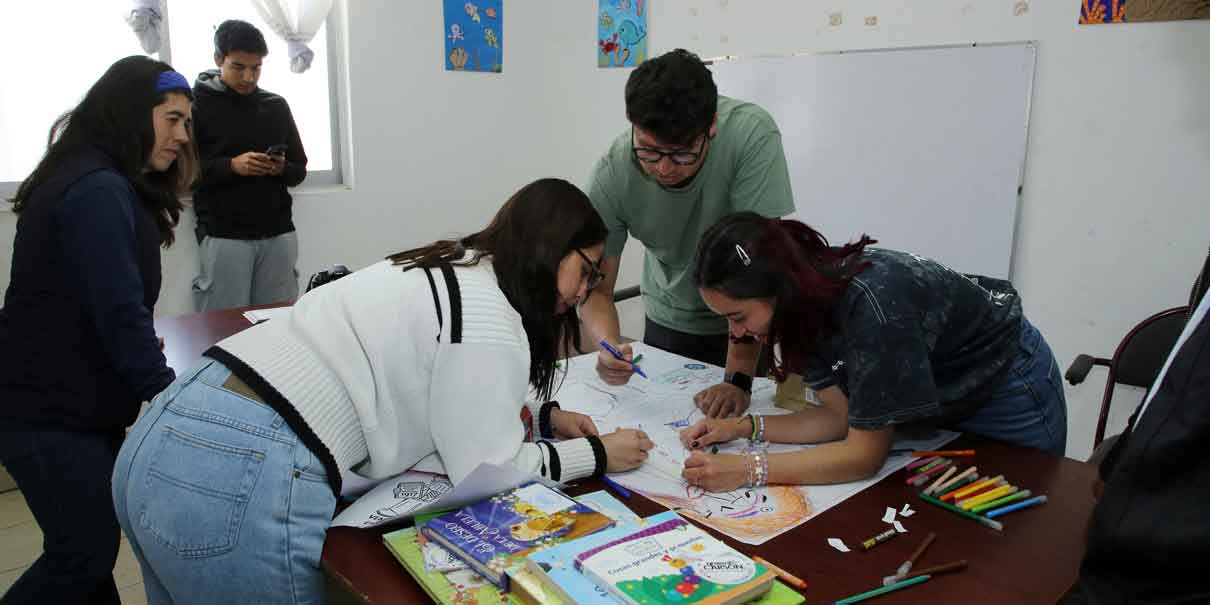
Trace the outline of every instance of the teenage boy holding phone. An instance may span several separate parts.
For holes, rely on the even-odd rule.
[[[298,242],[292,219],[292,199],[287,189],[305,180],[307,159],[292,114],[284,98],[259,88],[257,84],[268,48],[261,32],[247,21],[223,21],[214,34],[216,69],[201,73],[195,82],[194,131],[202,162],[202,176],[194,192],[201,273],[192,282],[198,311],[221,309],[291,300],[298,296],[297,262]]]

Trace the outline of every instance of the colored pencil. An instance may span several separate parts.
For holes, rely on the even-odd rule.
[[[911,455],[915,457],[926,456],[973,456],[977,453],[972,448],[971,450],[931,451],[913,451]]]
[[[834,605],[849,605],[875,597],[890,592],[918,584],[928,580],[932,576],[926,575],[922,575],[914,578],[872,590],[836,601]]]
[[[1002,523],[975,514],[952,505],[934,497],[918,494],[920,498],[936,506],[949,510],[969,519],[976,521],[986,526],[998,531],[1002,531],[1003,527]]]
[[[956,505],[966,510],[970,510],[975,506],[992,501],[1020,490],[1017,486],[1009,485],[1003,485],[996,488],[984,492],[976,496],[972,497],[956,502]]]
[[[991,519],[1002,515],[1011,512],[1036,505],[1046,503],[1048,499],[1046,495],[1042,495],[988,511],[984,513],[987,518]]]
[[[928,487],[923,492],[927,494],[930,494],[942,484],[948,481],[950,477],[956,473],[957,469],[957,465],[952,465],[937,479]]]
[[[932,461],[932,458],[918,458],[907,464],[906,468],[909,472],[916,468],[927,464]]]
[[[968,478],[976,475],[978,469],[976,466],[972,466],[953,477],[933,490],[931,494],[936,494],[943,493],[950,490],[951,487]]]
[[[750,558],[763,565],[772,571],[784,581],[801,590],[807,588],[807,583],[803,580],[774,564],[759,556],[754,555]]]
[[[971,509],[972,512],[977,513],[996,508],[1015,501],[1030,497],[1033,493],[1029,490],[1022,490],[1005,497],[986,503],[978,505]]]
[[[944,463],[936,466],[926,472],[920,473],[908,480],[907,483],[917,487],[926,484],[929,480],[938,475],[944,470],[952,467],[953,462],[946,459]]]
[[[951,562],[921,569],[919,571],[906,575],[903,580],[909,579],[923,575],[934,575],[964,569],[967,565],[967,560],[959,560]]]

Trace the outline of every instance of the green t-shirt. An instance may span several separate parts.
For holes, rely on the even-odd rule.
[[[605,257],[619,257],[629,234],[647,246],[641,285],[648,317],[662,326],[690,334],[725,334],[727,322],[707,309],[691,279],[693,263],[700,237],[724,216],[745,209],[770,217],[783,217],[794,211],[790,180],[779,131],[772,117],[757,105],[720,96],[718,103],[717,133],[711,143],[702,167],[689,185],[680,189],[666,188],[645,173],[633,157],[631,129],[621,134],[595,166],[588,187],[589,197],[610,231],[605,248]]]

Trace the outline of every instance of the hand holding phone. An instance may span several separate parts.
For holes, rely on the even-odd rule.
[[[284,170],[288,145],[284,143],[268,146],[266,153],[274,164],[269,174],[276,175],[281,174]]]

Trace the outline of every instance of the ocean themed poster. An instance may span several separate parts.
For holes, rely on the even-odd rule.
[[[502,0],[444,0],[445,70],[450,71],[475,71],[501,73],[502,67],[503,28]]]
[[[599,67],[635,67],[647,58],[647,0],[599,0],[597,19],[598,29],[596,48]]]
[[[1083,25],[1113,23],[1146,22],[1197,19],[1210,19],[1210,0],[1080,0],[1080,10],[1079,23]]]

